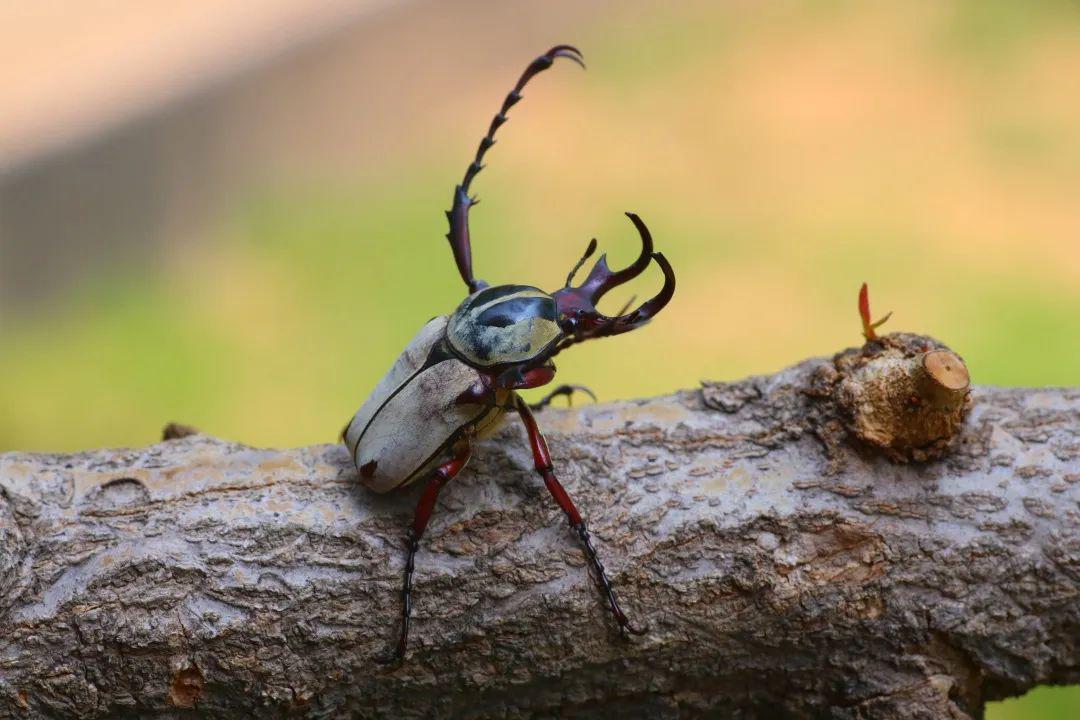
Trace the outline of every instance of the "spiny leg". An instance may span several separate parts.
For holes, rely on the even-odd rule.
[[[421,539],[429,521],[438,495],[443,486],[457,475],[466,464],[471,456],[471,440],[466,435],[459,443],[452,458],[435,469],[422,494],[415,511],[413,523],[407,537],[407,553],[402,590],[402,610],[400,634],[395,653],[391,658],[387,658],[384,662],[399,664],[404,660],[406,653],[412,606],[412,580],[414,569],[414,561]]]
[[[645,632],[634,627],[621,609],[611,583],[591,541],[591,535],[568,493],[554,475],[547,443],[539,429],[529,406],[521,397],[516,396],[516,407],[526,428],[534,458],[535,469],[541,475],[550,494],[566,515],[571,526],[577,533],[585,549],[589,561],[596,574],[596,579],[622,632],[638,635]]]
[[[494,137],[497,130],[506,122],[508,112],[522,97],[521,92],[530,79],[537,74],[551,67],[556,58],[564,57],[584,66],[580,51],[568,45],[557,45],[530,63],[504,101],[499,111],[493,119],[486,134],[481,140],[474,159],[467,169],[461,184],[455,187],[452,208],[446,212],[450,227],[447,236],[460,274],[471,293],[487,285],[473,276],[468,217],[469,209],[479,201],[469,195],[471,182],[484,166],[482,162],[485,155],[495,142]]]
[[[537,402],[529,404],[530,409],[534,411],[539,411],[551,404],[552,400],[556,397],[561,396],[566,396],[569,404],[572,404],[573,393],[579,391],[588,395],[594,402],[598,401],[595,395],[588,387],[581,385],[577,385],[564,384],[556,387]]]

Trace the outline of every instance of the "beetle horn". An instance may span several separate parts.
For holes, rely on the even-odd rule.
[[[647,226],[635,213],[626,213],[641,235],[642,249],[637,259],[627,267],[617,271],[610,270],[604,254],[598,259],[584,282],[578,287],[570,287],[573,271],[568,278],[567,286],[553,293],[560,315],[560,323],[568,337],[559,346],[558,350],[582,340],[619,334],[635,329],[643,325],[665,307],[672,297],[675,289],[675,278],[673,270],[663,254],[653,251],[653,240]],[[595,306],[608,291],[637,277],[647,268],[651,260],[655,260],[663,272],[664,284],[659,293],[629,313],[625,313],[626,307],[615,317],[603,315]],[[596,247],[591,242],[585,255],[575,268],[575,272]]]
[[[597,247],[597,242],[595,238],[590,240],[590,241],[583,255],[571,270],[567,277],[564,287],[569,288],[571,286],[573,279],[576,274],[590,257],[593,255]]]
[[[648,266],[653,250],[653,241],[650,232],[644,223],[636,214],[628,212],[626,214],[637,228],[642,240],[642,249],[637,259],[624,269],[614,272],[609,269],[605,253],[599,258],[583,284],[577,288],[578,291],[589,296],[594,305],[612,288],[627,282],[641,274]],[[590,243],[590,249],[596,247]]]

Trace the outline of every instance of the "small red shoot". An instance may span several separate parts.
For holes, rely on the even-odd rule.
[[[879,339],[874,329],[885,323],[892,315],[891,311],[876,322],[871,322],[871,318],[868,295],[868,284],[864,282],[860,288],[858,305],[859,309],[859,313],[862,321],[864,338],[868,341],[873,341]]]

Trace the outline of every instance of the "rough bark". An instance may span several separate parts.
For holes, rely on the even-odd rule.
[[[359,488],[346,451],[338,445],[267,451],[197,435],[142,448],[60,455],[0,455],[0,717],[184,717],[199,710],[216,717],[756,717],[913,718],[980,717],[984,701],[1021,693],[1036,684],[1080,682],[1080,390],[975,388],[962,435],[942,461],[896,465],[866,446],[839,439],[813,388],[832,362],[816,359],[771,376],[653,399],[540,413],[561,477],[585,514],[628,612],[649,633],[621,640],[590,579],[574,537],[535,476],[523,432],[516,421],[482,444],[469,468],[445,490],[418,559],[411,657],[401,669],[387,671],[374,662],[396,639],[404,533],[419,489],[381,497]]]

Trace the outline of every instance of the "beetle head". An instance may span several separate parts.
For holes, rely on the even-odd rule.
[[[637,214],[627,213],[642,238],[642,251],[634,262],[622,270],[613,271],[608,268],[605,254],[599,258],[583,283],[575,288],[571,286],[573,276],[596,249],[596,240],[591,241],[585,254],[569,275],[565,287],[553,293],[559,314],[559,324],[566,337],[557,347],[556,352],[583,340],[620,334],[641,327],[667,305],[674,293],[675,279],[673,269],[661,253],[653,252],[653,241],[647,227]],[[655,260],[664,274],[664,284],[658,294],[628,313],[608,316],[598,312],[596,305],[608,291],[637,277],[648,267],[650,260]]]

